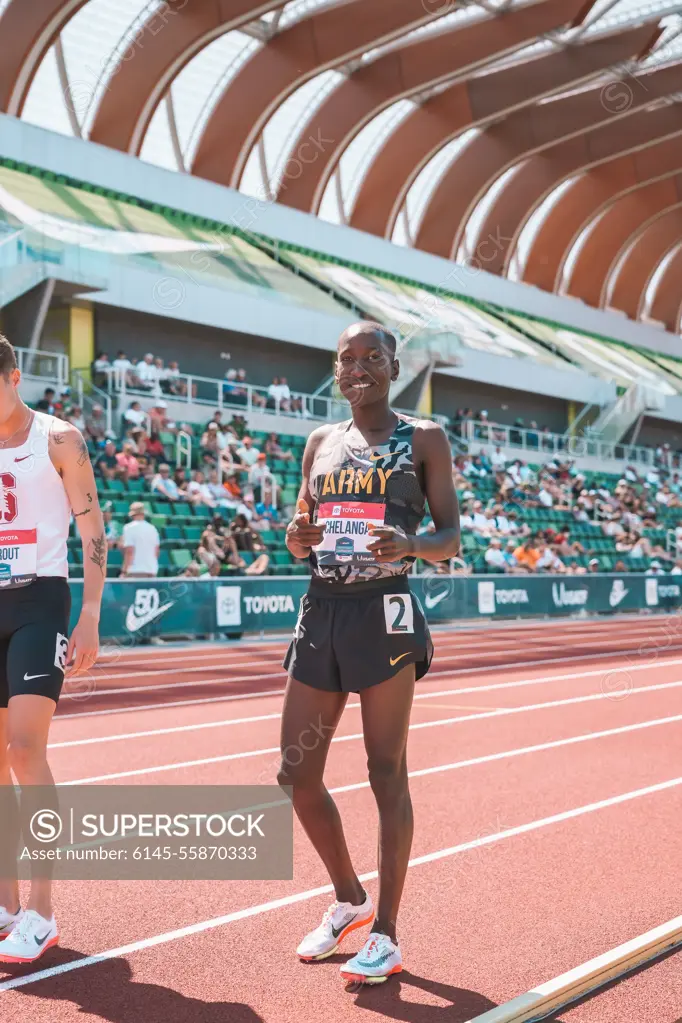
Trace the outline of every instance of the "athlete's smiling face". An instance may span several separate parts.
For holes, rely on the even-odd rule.
[[[348,328],[341,336],[338,347],[335,377],[342,395],[354,406],[365,405],[384,399],[388,394],[391,382],[398,378],[399,364],[395,356],[395,340],[389,332],[367,323],[361,323]]]

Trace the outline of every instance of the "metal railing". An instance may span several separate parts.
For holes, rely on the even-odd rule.
[[[105,427],[107,434],[113,434],[113,403],[110,395],[95,385],[89,378],[89,369],[74,369],[71,374],[71,385],[75,388],[78,398],[78,403],[83,413],[86,418],[92,414],[92,410],[95,405],[101,406],[103,410],[105,419]]]
[[[105,371],[107,392],[119,398],[119,408],[123,409],[128,400],[143,397],[160,399],[192,405],[205,405],[222,410],[227,409],[235,412],[267,414],[324,421],[337,421],[349,417],[349,404],[335,397],[292,391],[289,399],[275,399],[270,396],[267,387],[192,374],[175,374],[167,377],[161,376],[149,385],[143,385],[134,377],[135,369],[124,371],[112,368]],[[430,418],[444,426],[448,424],[448,417],[433,413]],[[415,415],[414,411],[396,409],[408,415]]]
[[[67,354],[36,349],[15,347],[18,367],[24,377],[28,379],[44,380],[55,385],[60,388],[67,386],[69,379],[69,362]]]
[[[522,449],[531,461],[548,456],[574,459],[593,457],[603,461],[618,461],[635,466],[671,470],[681,468],[680,457],[669,450],[658,457],[654,448],[603,441],[585,436],[571,436],[515,426],[505,426],[484,421],[464,420],[453,431],[471,446],[476,443],[485,444],[495,447]]]

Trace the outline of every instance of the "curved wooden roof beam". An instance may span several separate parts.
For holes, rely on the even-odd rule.
[[[613,197],[630,184],[636,184],[644,171],[638,153],[652,146],[664,156],[666,149],[659,150],[660,141],[682,132],[682,109],[678,106],[653,111],[641,109],[531,156],[505,183],[487,212],[470,244],[473,262],[487,253],[484,262],[486,271],[503,275],[507,273],[523,229],[538,208],[563,182],[577,174],[588,171],[580,180],[589,182],[585,189],[589,196],[571,220],[570,215],[564,216],[561,204],[570,200],[581,185],[577,181],[547,214],[545,220],[551,219],[554,229],[544,230],[544,221],[529,249],[526,260],[533,283],[552,291],[561,260],[573,234],[566,236],[571,224],[583,223],[597,205]],[[667,68],[647,76],[647,87],[669,95],[679,88],[679,71]],[[494,236],[498,241],[493,252],[484,242]]]
[[[682,174],[678,173],[662,181],[649,184],[629,193],[611,205],[596,223],[584,241],[562,290],[596,307],[604,306],[606,299],[606,284],[611,274],[616,268],[619,255],[637,232],[667,209],[682,202]]]
[[[673,208],[652,223],[630,244],[624,258],[620,260],[607,285],[607,307],[624,311],[631,319],[640,319],[644,312],[647,292],[654,274],[668,254],[682,242],[682,209]],[[678,278],[678,300],[682,301]]]
[[[415,241],[416,247],[449,258],[454,258],[460,245],[468,220],[479,201],[505,171],[534,153],[627,113],[610,110],[604,103],[603,88],[594,88],[514,113],[498,124],[488,128],[461,151],[442,177],[427,205]],[[632,29],[610,34],[564,52],[574,65],[576,84],[594,74],[646,53],[660,33],[657,23],[648,23]]]
[[[435,20],[445,13],[445,5],[429,5],[416,0],[349,0],[315,11],[276,35],[247,61],[224,90],[207,122],[196,152],[192,168],[194,174],[222,184],[238,187],[250,153],[271,116],[295,90],[317,74],[342,65],[370,48],[398,38],[406,31]]]
[[[455,26],[395,48],[357,69],[334,89],[314,113],[300,133],[291,151],[292,157],[310,137],[331,140],[324,152],[304,166],[303,173],[283,183],[277,200],[302,210],[318,212],[327,185],[347,146],[375,116],[395,102],[452,79],[455,74],[466,74],[535,40],[539,33],[555,30],[576,19],[586,8],[581,0],[534,0],[494,17],[483,17],[468,24]],[[401,165],[405,163],[404,178],[412,171],[411,154],[400,151],[400,165],[394,165],[391,156],[378,165],[379,188],[370,185],[370,208],[375,200],[374,219],[379,226],[364,222],[357,225],[376,233],[383,233],[392,194],[400,190]],[[454,87],[463,96],[462,113],[465,117],[471,114],[466,85]],[[500,100],[504,109],[504,96],[487,96],[488,107]],[[484,87],[476,91],[485,104]],[[516,86],[516,94],[524,89]]]

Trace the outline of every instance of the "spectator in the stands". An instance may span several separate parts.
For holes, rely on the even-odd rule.
[[[249,552],[257,556],[247,568],[244,574],[251,575],[260,575],[266,572],[269,562],[269,558],[266,547],[258,533],[243,513],[236,515],[230,526],[231,531],[236,543],[238,550]]]
[[[600,564],[598,558],[593,558],[589,560],[588,567],[588,573],[600,573]]]
[[[285,412],[289,410],[291,397],[291,392],[285,377],[279,377],[275,376],[271,384],[268,388],[268,393],[267,406],[276,410]]]
[[[129,387],[134,385],[133,374],[133,364],[126,354],[123,350],[119,350],[115,359],[112,364],[114,372],[115,386],[119,390],[124,384]]]
[[[650,562],[649,566],[646,570],[645,574],[650,575],[661,575],[665,574],[662,566],[660,562],[656,560]]]
[[[506,459],[501,447],[498,444],[495,448],[491,456],[490,461],[493,472],[499,472],[503,471],[506,465]]]
[[[102,478],[107,480],[111,480],[115,478],[115,473],[118,466],[116,455],[116,446],[113,441],[108,440],[105,445],[104,449],[97,459],[95,466],[96,473]]]
[[[185,381],[180,378],[180,373],[178,361],[171,361],[165,371],[162,388],[168,395],[185,396],[187,392]]]
[[[135,366],[134,373],[140,388],[144,390],[152,392],[158,390],[159,380],[159,370],[155,363],[154,357],[152,353],[147,353],[141,361]]]
[[[156,466],[160,460],[165,459],[165,449],[158,434],[153,431],[145,443],[145,454],[150,460],[152,465]]]
[[[85,434],[86,428],[86,421],[81,408],[79,405],[72,405],[66,417],[66,421],[78,429],[83,434]]]
[[[192,503],[206,506],[212,508],[216,508],[216,503],[202,471],[196,470],[191,473],[191,479],[187,485],[187,492],[189,499]]]
[[[678,558],[675,561],[673,566],[670,571],[670,575],[678,575],[682,574],[682,559]]]
[[[247,374],[244,368],[237,369],[236,381],[238,386],[245,396],[245,400],[248,400],[248,393],[247,389],[248,385]],[[252,406],[262,408],[266,407],[266,398],[264,394],[259,391],[251,389],[251,402]]]
[[[246,420],[243,414],[234,413],[230,421],[227,425],[228,431],[232,433],[240,440],[244,437],[247,432],[247,425]]]
[[[277,432],[273,432],[269,434],[264,446],[266,455],[271,459],[285,461],[294,461],[294,456],[290,450],[283,450],[279,442]]]
[[[506,559],[502,550],[502,546],[500,538],[495,536],[490,538],[488,547],[484,555],[484,559],[488,568],[497,571],[506,572],[508,568]]]
[[[540,541],[535,545],[539,555],[535,567],[536,572],[561,573],[565,572],[565,565],[552,548],[545,541]]]
[[[461,524],[462,528],[483,534],[487,532],[489,527],[488,520],[482,510],[482,502],[478,500],[473,502],[468,502],[461,517]]]
[[[201,540],[195,556],[197,561],[207,567],[211,576],[219,576],[222,564],[228,564],[237,569],[242,569],[246,567],[246,563],[239,553],[234,539],[224,527],[220,526],[216,527],[215,523],[210,523],[202,533]]]
[[[265,484],[262,489],[261,500],[257,502],[255,506],[255,516],[253,522],[254,528],[261,530],[269,529],[274,530],[282,529],[286,528],[286,524],[281,521],[279,513],[273,501],[273,495],[271,485]]]
[[[229,368],[225,373],[225,377],[223,385],[223,394],[224,398],[230,404],[246,404],[247,396],[246,388],[240,386],[237,382],[237,370],[233,368]]]
[[[310,418],[310,411],[304,404],[302,396],[297,396],[291,398],[289,412],[297,416],[303,418]]]
[[[237,508],[237,498],[227,491],[224,484],[219,483],[218,473],[215,469],[210,472],[208,479],[207,487],[215,505],[220,508],[233,509]]]
[[[252,439],[248,434],[243,436],[241,446],[237,448],[236,452],[243,465],[250,469],[256,462],[261,452],[253,443]]]
[[[36,409],[42,412],[45,412],[51,415],[54,415],[56,406],[55,399],[55,390],[51,387],[47,387],[44,391],[43,398],[36,403]]]
[[[231,502],[240,502],[242,497],[242,492],[238,473],[231,473],[223,482],[223,486]]]
[[[109,358],[108,353],[104,352],[98,352],[92,366],[93,383],[98,387],[104,389],[108,389],[109,377],[112,367]]]
[[[116,455],[117,468],[116,473],[117,478],[121,479],[124,483],[131,479],[137,479],[140,474],[140,467],[134,443],[127,441],[123,443],[121,452]]]
[[[614,564],[613,571],[616,573],[625,573],[629,571],[626,564],[623,560],[619,560]]]
[[[154,477],[152,481],[151,488],[152,492],[159,494],[172,502],[184,500],[185,496],[181,494],[180,489],[176,481],[171,477],[169,464],[163,463],[159,465],[158,472]]]
[[[102,447],[106,439],[106,421],[102,406],[98,404],[93,404],[91,411],[90,416],[86,418],[85,425],[85,436],[96,445]]]
[[[147,421],[147,413],[143,410],[139,401],[135,400],[130,403],[128,408],[122,416],[127,427],[144,427]]]
[[[128,510],[131,521],[124,526],[122,540],[124,559],[121,576],[155,578],[158,574],[158,559],[160,544],[160,538],[156,527],[146,520],[144,504],[140,502],[133,502]]]
[[[259,452],[257,459],[252,465],[249,470],[248,479],[249,484],[253,487],[256,495],[256,500],[260,499],[260,493],[265,481],[272,478],[272,474],[267,464],[267,455],[263,452]]]
[[[514,556],[519,567],[529,572],[535,572],[537,563],[540,558],[540,553],[537,548],[535,539],[532,537],[527,537],[524,542],[514,549]]]
[[[179,431],[176,423],[168,418],[167,412],[168,406],[164,400],[158,399],[148,411],[149,418],[152,429],[159,433],[164,432],[175,434]]]

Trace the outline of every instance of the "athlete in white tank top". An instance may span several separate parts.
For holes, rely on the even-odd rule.
[[[97,658],[99,615],[106,570],[106,541],[93,472],[84,438],[77,428],[46,414],[31,411],[19,397],[20,374],[12,345],[0,334],[0,822],[0,962],[32,962],[57,943],[59,936],[52,909],[50,873],[33,854],[32,837],[23,835],[30,848],[32,865],[31,892],[25,912],[21,906],[14,867],[22,814],[32,819],[34,794],[39,792],[40,808],[58,810],[59,803],[46,754],[48,733],[67,669],[73,674],[89,669]],[[71,513],[76,518],[83,546],[84,579],[81,614],[69,638],[71,596],[67,582],[67,541]],[[11,772],[19,782],[21,807],[17,806],[11,782]]]
[[[25,442],[13,448],[0,448],[0,588],[26,584],[38,577],[68,577],[67,546],[71,510],[63,481],[49,454],[51,425],[59,422],[54,417],[35,411]]]

